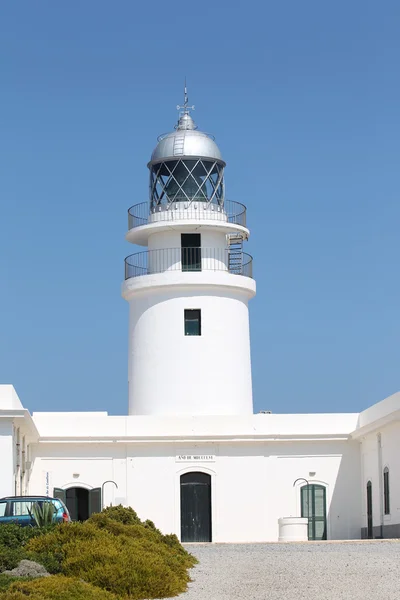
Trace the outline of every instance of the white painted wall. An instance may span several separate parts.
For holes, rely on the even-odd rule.
[[[148,250],[168,248],[181,248],[181,233],[196,233],[201,235],[201,247],[218,248],[225,248],[227,244],[226,232],[218,230],[215,230],[209,227],[205,227],[200,224],[181,226],[179,229],[171,227],[170,229],[154,233],[149,237],[148,244]]]
[[[135,294],[130,301],[129,344],[129,414],[158,415],[240,415],[252,413],[252,392],[248,300],[246,295],[237,290],[214,287],[208,289],[178,288],[166,289],[155,288],[144,294]],[[201,336],[184,336],[184,313],[184,309],[201,309]]]
[[[123,289],[123,294],[130,304],[128,372],[129,388],[129,415],[240,415],[253,413],[248,302],[253,293],[246,282],[241,288],[241,281],[249,278],[228,274],[228,257],[226,231],[198,223],[188,224],[155,230],[148,238],[148,266],[151,273],[174,272],[169,284],[165,278],[149,275],[142,277],[144,289],[131,290]],[[181,233],[200,233],[201,239],[202,273],[181,273]],[[201,336],[184,336],[184,309],[199,309],[201,313]],[[214,277],[212,286],[203,279],[208,272]],[[181,285],[176,285],[176,277],[181,278]],[[227,280],[232,279],[232,287],[227,287]]]
[[[23,409],[22,403],[19,398],[13,385],[9,384],[0,384],[0,410]]]
[[[114,440],[118,443],[123,442],[128,438],[137,442],[151,440],[159,442],[171,440],[204,438],[202,439],[225,439],[256,440],[263,437],[269,440],[318,439],[326,440],[334,438],[347,439],[356,426],[358,415],[354,413],[340,414],[252,414],[244,416],[235,415],[217,416],[200,415],[177,416],[173,415],[163,416],[149,416],[145,415],[133,416],[110,416],[105,412],[51,412],[33,413],[34,422],[38,429],[42,441],[58,443],[64,440],[76,441],[81,443]]]
[[[193,225],[177,229],[171,229],[166,231],[154,233],[149,237],[148,244],[149,255],[148,260],[148,265],[150,272],[155,273],[172,270],[181,270],[181,233],[196,233],[201,235],[201,259],[203,271],[211,270],[224,271],[228,271],[228,250],[226,234],[224,231],[215,230],[197,225]]]
[[[89,443],[85,444],[42,443],[32,446],[32,453],[34,464],[30,480],[29,494],[52,495],[54,488],[67,489],[73,487],[82,487],[89,489],[100,487],[107,480],[118,480],[118,490],[111,484],[107,484],[104,488],[104,505],[116,504],[116,497],[121,503],[126,500],[125,477],[125,449],[122,445]],[[123,470],[119,468],[123,460]]]
[[[105,504],[124,500],[136,510],[142,519],[151,519],[163,532],[174,532],[180,537],[180,477],[184,472],[200,470],[212,476],[212,500],[213,542],[228,542],[276,541],[278,537],[278,519],[283,516],[295,516],[300,514],[300,491],[292,486],[295,478],[303,476],[327,486],[328,518],[328,538],[333,539],[360,538],[360,485],[355,473],[359,472],[358,443],[343,441],[322,442],[205,443],[145,444],[130,443],[122,444],[41,444],[34,449],[36,457],[30,492],[40,494],[45,492],[45,474],[50,472],[52,486],[64,488],[80,485],[89,488],[98,487],[107,479],[114,479],[119,487],[118,491],[110,484],[105,491]],[[175,458],[182,454],[194,454],[216,456],[212,462],[181,463]],[[308,472],[316,472],[311,478]]]
[[[227,215],[223,207],[218,206],[215,204],[210,204],[207,209],[207,204],[202,202],[194,202],[189,205],[187,202],[179,202],[175,202],[172,210],[165,205],[158,206],[149,216],[149,222],[153,223],[169,221],[186,221],[188,220],[200,222],[205,220],[210,221],[218,221],[227,222],[228,220]],[[240,211],[239,206],[237,211]]]
[[[121,503],[133,506],[143,519],[150,518],[164,531],[180,534],[180,476],[189,470],[200,470],[212,475],[213,540],[221,542],[248,541],[274,541],[278,539],[278,518],[300,515],[299,483],[293,488],[293,481],[301,476],[327,487],[328,539],[360,538],[360,528],[366,525],[366,482],[370,479],[373,484],[374,527],[379,526],[382,497],[378,481],[385,466],[390,468],[391,514],[384,516],[384,526],[400,526],[400,489],[398,443],[400,432],[399,409],[400,395],[394,403],[392,397],[367,414],[228,415],[108,416],[106,412],[82,413],[34,413],[32,419],[21,403],[15,404],[10,390],[0,390],[6,399],[0,409],[0,496],[14,493],[15,442],[13,432],[19,429],[21,439],[26,441],[27,456],[33,463],[27,492],[34,494],[52,493],[53,487],[65,488],[79,486],[89,489],[99,487],[108,479],[117,481],[118,490],[111,483],[105,486],[104,505]],[[179,454],[214,455],[214,460],[187,464],[175,460]],[[380,467],[377,446],[378,432],[382,443],[382,463]],[[374,414],[375,420],[367,416]]]
[[[388,424],[368,434],[361,439],[362,485],[362,526],[367,528],[367,514],[366,491],[367,482],[371,480],[372,488],[373,528],[382,525],[400,525],[400,454],[399,450],[400,422],[396,421]],[[385,467],[389,467],[390,499],[390,514],[385,516],[383,508],[383,471]],[[382,459],[380,465],[378,449],[378,433],[381,437]]]
[[[400,446],[399,442],[400,438],[400,422],[396,422],[386,426],[381,433],[382,441],[382,467],[388,467],[390,475],[390,515],[384,515],[384,524],[400,524]]]
[[[400,392],[398,392],[373,405],[360,413],[359,416],[357,428],[361,430],[368,428],[377,429],[375,428],[389,419],[389,421],[398,420],[400,416]]]
[[[14,494],[14,455],[13,432],[13,423],[12,419],[8,419],[0,418],[0,498],[6,496]]]

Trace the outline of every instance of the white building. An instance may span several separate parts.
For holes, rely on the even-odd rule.
[[[135,508],[140,517],[152,519],[161,530],[175,533],[184,541],[249,542],[278,540],[278,518],[290,516],[309,516],[309,539],[353,539],[363,537],[400,537],[400,461],[397,442],[400,434],[400,392],[359,414],[253,414],[248,305],[255,292],[251,258],[241,249],[250,234],[246,226],[246,207],[224,199],[224,161],[212,137],[198,131],[190,115],[186,99],[175,131],[160,138],[150,162],[150,200],[129,209],[128,241],[147,247],[126,259],[122,295],[130,304],[129,335],[129,415],[111,416],[104,412],[74,413],[28,413],[11,385],[0,386],[0,496],[36,494],[56,495],[65,499],[74,518],[84,519],[103,505],[121,503]]]

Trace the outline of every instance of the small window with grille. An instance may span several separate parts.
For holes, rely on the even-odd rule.
[[[201,336],[201,310],[197,309],[184,309],[184,328],[185,336]]]

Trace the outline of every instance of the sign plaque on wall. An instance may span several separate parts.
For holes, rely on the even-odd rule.
[[[176,455],[176,457],[175,461],[178,462],[183,462],[187,463],[192,462],[215,462],[215,455],[208,455],[196,454],[194,455]]]
[[[43,475],[44,483],[45,494],[48,498],[49,497],[53,495],[52,488],[52,473],[49,471],[42,471]]]

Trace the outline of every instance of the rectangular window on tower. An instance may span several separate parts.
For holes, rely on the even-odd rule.
[[[185,336],[201,336],[201,310],[197,309],[184,309],[184,326]]]
[[[201,271],[201,234],[181,234],[181,257],[182,271]]]

